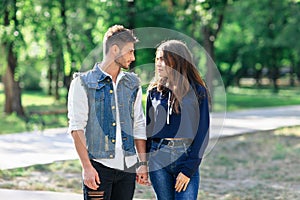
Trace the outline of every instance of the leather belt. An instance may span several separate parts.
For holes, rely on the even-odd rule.
[[[158,138],[152,138],[152,141],[158,143],[159,143],[170,146],[170,147],[179,146],[183,145],[184,144],[190,145],[192,142],[192,140],[190,139],[178,139],[170,140]]]

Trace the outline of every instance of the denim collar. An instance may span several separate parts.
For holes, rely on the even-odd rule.
[[[98,62],[96,63],[95,64],[93,68],[92,73],[96,74],[95,75],[94,77],[98,80],[96,81],[100,81],[98,82],[102,81],[108,77],[110,78],[108,75],[103,73],[101,69],[100,71],[100,64],[102,64]]]

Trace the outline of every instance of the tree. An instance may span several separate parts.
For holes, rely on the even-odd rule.
[[[6,71],[3,79],[5,94],[5,101],[4,112],[8,114],[15,113],[20,116],[24,116],[24,112],[21,101],[21,89],[19,83],[18,70],[17,72],[18,64],[18,46],[22,39],[21,33],[19,29],[19,22],[17,18],[17,14],[18,9],[16,0],[6,0],[2,2],[1,13],[2,18],[0,26],[2,26],[1,29],[5,30],[2,36],[1,41],[1,45],[3,48],[5,53],[7,68],[6,66]]]
[[[192,0],[193,1],[187,0],[183,1],[175,0],[170,0],[169,2],[178,19],[176,26],[179,30],[185,30],[185,33],[190,36],[203,45],[203,46],[206,51],[206,77],[205,77],[207,85],[213,98],[214,94],[214,89],[213,80],[215,75],[216,75],[214,70],[215,68],[214,64],[215,60],[215,42],[222,27],[224,20],[227,6],[234,1],[222,0],[208,0],[204,1]]]
[[[299,3],[292,0],[279,1],[263,0],[254,0],[252,1],[238,1],[228,7],[226,17],[224,21],[224,28],[220,33],[218,40],[216,41],[217,53],[216,61],[220,70],[226,86],[233,84],[234,78],[237,82],[242,77],[249,76],[255,78],[258,86],[260,85],[262,76],[268,77],[271,80],[275,93],[279,88],[277,79],[281,76],[280,70],[284,67],[292,66],[290,71],[293,75],[297,68],[297,61],[299,61],[299,23]],[[262,73],[268,71],[267,75]]]

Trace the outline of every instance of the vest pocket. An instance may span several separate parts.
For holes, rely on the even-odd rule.
[[[95,93],[95,101],[103,101],[105,96],[105,94],[104,85],[100,86],[102,87],[96,88]]]
[[[98,89],[96,89],[95,94],[95,101],[102,101],[104,98],[105,97],[104,90]]]

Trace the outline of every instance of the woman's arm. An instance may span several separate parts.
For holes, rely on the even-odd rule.
[[[200,164],[209,140],[209,130],[210,120],[209,109],[208,96],[204,87],[201,87],[199,92],[206,95],[200,100],[199,101],[199,108],[200,116],[198,124],[198,128],[193,142],[189,149],[188,155],[189,155],[187,162],[186,160],[185,162],[181,172],[188,177],[190,177],[195,173],[198,168]]]

